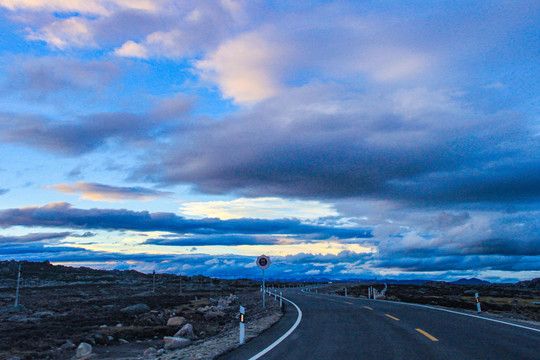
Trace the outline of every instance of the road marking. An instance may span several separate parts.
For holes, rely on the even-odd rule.
[[[419,332],[428,338],[433,341],[439,341],[439,340],[428,333],[422,330],[423,329],[416,328],[415,330]]]
[[[385,300],[390,303],[406,305],[426,308],[434,310],[447,312],[459,315],[461,315],[481,319],[494,322],[508,325],[533,331],[540,332],[540,329],[521,325],[516,324],[499,320],[488,318],[470,314],[455,311],[447,309],[439,308],[426,305],[402,302],[390,301]]]
[[[298,316],[296,321],[294,325],[283,335],[273,343],[263,350],[249,359],[250,360],[254,360],[258,359],[267,353],[282,342],[284,340],[297,328],[301,321],[302,317],[302,312],[298,306],[293,302],[287,298],[283,297],[284,300],[289,302],[293,305],[294,305],[298,313]]]
[[[397,321],[399,321],[399,319],[388,314],[385,314],[386,316]]]
[[[344,302],[345,304],[354,305],[353,303],[349,302]]]
[[[370,310],[373,310],[373,308],[366,306],[363,307]]]

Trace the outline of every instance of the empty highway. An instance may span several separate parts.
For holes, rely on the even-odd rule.
[[[284,291],[284,295],[298,306],[301,311],[301,319],[294,331],[281,342],[261,356],[260,353],[287,332],[299,319],[298,312],[292,304],[287,303],[286,313],[280,322],[260,336],[234,351],[221,357],[220,360],[234,360],[258,358],[266,360],[300,359],[304,360],[329,359],[476,359],[531,359],[540,360],[540,331],[506,324],[423,307],[377,300],[360,299],[302,292],[297,289]]]

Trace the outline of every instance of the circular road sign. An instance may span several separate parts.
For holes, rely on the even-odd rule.
[[[258,257],[256,262],[258,267],[263,270],[268,268],[271,262],[269,257],[265,255],[262,255]]]

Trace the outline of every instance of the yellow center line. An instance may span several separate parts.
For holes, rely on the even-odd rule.
[[[423,329],[416,328],[415,330],[419,332],[428,338],[433,341],[439,341],[439,340],[428,333],[422,330]]]
[[[370,310],[373,310],[373,308],[366,306],[363,307]]]
[[[388,314],[385,314],[386,316],[397,321],[399,321],[399,319]]]

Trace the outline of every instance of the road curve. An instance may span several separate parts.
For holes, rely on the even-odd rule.
[[[333,296],[301,292],[297,289],[284,291],[284,295],[299,306],[302,312],[302,320],[293,333],[259,359],[268,360],[299,359],[303,360],[332,359],[468,359],[488,359],[492,360],[523,359],[540,360],[540,332],[453,313],[399,303]],[[221,360],[248,360],[270,345],[290,329],[297,319],[297,313],[292,305],[287,304],[283,318],[277,324],[267,331],[238,349],[219,358]]]

